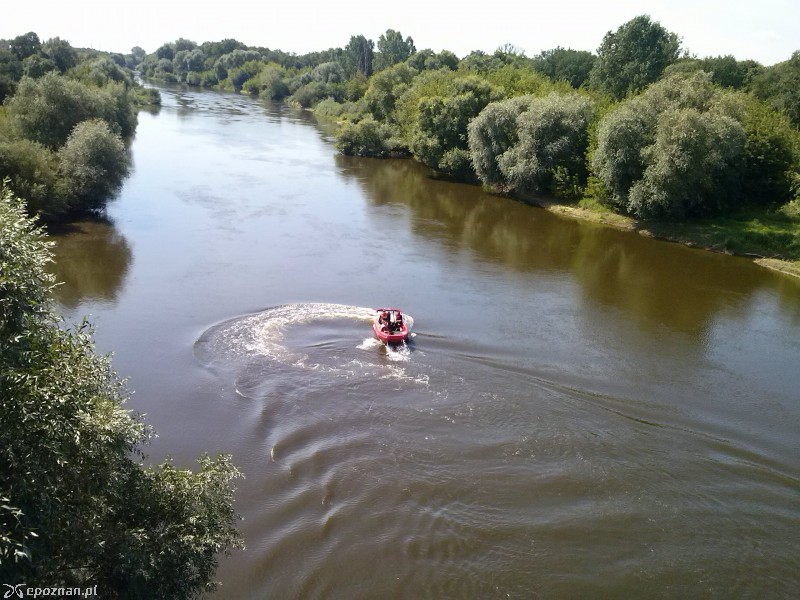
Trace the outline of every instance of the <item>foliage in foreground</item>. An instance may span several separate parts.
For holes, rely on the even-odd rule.
[[[24,206],[4,189],[0,203],[0,580],[6,583],[25,583],[31,586],[97,587],[108,598],[190,598],[212,588],[218,554],[242,545],[234,524],[232,480],[240,475],[227,456],[200,457],[198,473],[176,468],[168,461],[157,467],[143,466],[141,447],[153,434],[141,421],[122,407],[129,393],[111,368],[108,357],[97,357],[86,325],[74,330],[61,328],[48,303],[53,278],[44,269],[51,256],[44,235],[25,214]]]

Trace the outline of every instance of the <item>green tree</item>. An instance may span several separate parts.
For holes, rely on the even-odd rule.
[[[16,37],[10,42],[9,47],[10,51],[21,61],[30,56],[40,52],[41,48],[41,43],[38,35],[34,32],[30,32]]]
[[[374,45],[373,41],[366,38],[362,35],[352,36],[348,44],[345,48],[345,59],[348,71],[351,75],[359,72],[368,77],[372,75],[373,69]]]
[[[18,81],[22,78],[23,70],[22,64],[13,52],[4,48],[0,48],[0,102],[4,102],[5,98],[13,95],[16,89]]]
[[[767,103],[757,99],[748,94],[738,94],[737,98],[743,106],[740,119],[747,136],[745,148],[745,168],[742,174],[743,190],[748,200],[763,204],[772,205],[781,204],[800,193],[800,131],[793,126],[789,116],[782,111],[777,111]]]
[[[193,41],[182,38],[180,38],[172,44],[172,47],[176,53],[183,50],[190,51],[194,50],[198,45]]]
[[[680,41],[677,35],[667,30],[657,22],[652,22],[649,16],[644,15],[636,17],[623,25],[614,32],[609,31],[605,36],[597,52],[597,57],[590,75],[591,85],[605,91],[618,100],[629,94],[642,90],[648,85],[658,80],[665,68],[679,59]]]
[[[235,50],[245,50],[247,49],[246,45],[234,39],[227,38],[218,42],[206,42],[201,45],[200,48],[206,56],[216,59],[226,54],[232,53]]]
[[[647,165],[642,178],[634,183],[629,192],[628,210],[637,216],[646,218],[655,217],[683,218],[687,216],[713,214],[728,204],[740,185],[740,173],[743,163],[746,135],[742,125],[730,117],[714,112],[702,113],[695,108],[669,109],[659,116],[655,143],[646,149],[644,157]]]
[[[231,70],[241,66],[248,62],[261,60],[261,55],[258,51],[250,50],[236,49],[231,52],[221,56],[215,61],[214,66],[218,79],[221,81],[228,77]]]
[[[513,65],[522,68],[530,68],[531,64],[531,60],[526,55],[525,50],[511,43],[505,43],[496,49],[493,55],[497,59],[501,60],[504,65]]]
[[[469,126],[469,144],[476,172],[483,182],[507,190],[542,192],[557,184],[561,193],[571,193],[586,183],[585,155],[588,144],[588,127],[594,112],[593,103],[587,98],[574,93],[564,95],[553,93],[541,98],[525,96],[490,105]]]
[[[542,96],[552,91],[567,93],[573,91],[570,85],[564,81],[553,82],[545,76],[529,68],[508,64],[501,67],[484,75],[486,80],[503,89],[507,97],[529,94]]]
[[[470,71],[483,74],[491,72],[500,69],[506,64],[502,58],[494,55],[489,55],[484,52],[479,50],[475,50],[465,57],[459,63],[459,69]]]
[[[398,63],[406,61],[416,50],[413,40],[410,36],[404,39],[401,33],[392,29],[388,29],[385,33],[380,35],[377,44],[378,53],[375,59],[375,70],[380,71]]]
[[[355,102],[364,97],[369,85],[369,78],[360,73],[358,73],[345,82],[344,87],[344,98],[350,101]]]
[[[129,170],[129,160],[122,139],[110,130],[106,122],[99,120],[86,120],[76,125],[65,144],[59,151],[59,169],[66,185],[73,210],[99,210],[109,197],[119,189]]]
[[[322,83],[343,83],[345,79],[344,71],[339,63],[334,61],[323,63],[313,69],[311,73],[313,80]]]
[[[726,56],[706,57],[700,61],[701,66],[704,71],[711,73],[712,77],[712,82],[723,87],[738,89],[746,89],[752,78],[762,71],[763,67],[755,61],[751,60],[745,60],[741,61],[737,60],[731,54]]]
[[[23,60],[23,75],[35,79],[41,77],[47,73],[58,69],[54,61],[39,54],[34,54]]]
[[[318,81],[313,81],[300,87],[290,96],[289,101],[294,104],[304,108],[311,108],[321,100],[331,96],[333,91],[331,87]]]
[[[189,70],[186,62],[186,58],[189,54],[190,50],[181,50],[176,52],[172,60],[173,68],[172,70],[181,82],[186,80],[186,75]]]
[[[346,123],[338,132],[335,144],[337,149],[344,154],[358,156],[383,157],[402,153],[402,146],[393,129],[390,125],[376,121],[369,116],[356,123]]]
[[[201,72],[205,70],[205,65],[206,57],[202,50],[198,48],[189,51],[184,60],[184,67],[187,72]]]
[[[76,79],[96,87],[103,87],[113,82],[117,82],[122,83],[125,87],[130,88],[134,86],[134,84],[131,73],[124,68],[118,65],[115,61],[108,57],[98,57],[93,59],[81,62],[70,74],[71,78]]]
[[[415,52],[407,59],[406,64],[418,71],[443,69],[456,70],[460,62],[457,56],[452,52],[448,50],[442,50],[439,54],[435,53],[430,49],[425,49]]]
[[[257,76],[264,67],[264,63],[260,61],[249,61],[244,63],[240,66],[233,69],[229,72],[228,80],[236,92],[240,92],[247,81]]]
[[[657,111],[646,97],[638,96],[627,101],[600,121],[597,132],[597,146],[592,155],[592,170],[602,183],[608,195],[607,202],[619,210],[627,211],[629,190],[634,183],[642,178],[647,165],[644,156],[645,149],[654,143]]]
[[[592,152],[592,169],[607,191],[609,204],[640,217],[658,217],[679,218],[710,214],[739,206],[745,203],[774,204],[785,202],[790,198],[798,164],[798,133],[788,125],[788,119],[772,111],[764,104],[740,92],[725,90],[713,85],[709,74],[701,71],[690,75],[674,74],[653,85],[643,94],[625,101],[602,119],[598,126],[596,147]]]
[[[153,436],[149,428],[123,408],[129,392],[111,369],[109,358],[97,356],[85,325],[76,330],[61,327],[48,302],[54,279],[44,269],[50,258],[46,237],[24,214],[24,205],[4,191],[0,200],[0,432],[0,580],[8,584],[25,583],[29,586],[83,587],[97,585],[107,598],[191,598],[212,589],[218,554],[242,545],[234,524],[232,480],[240,475],[227,456],[200,459],[198,473],[177,468],[168,461],[157,467],[143,466],[141,445]]]
[[[793,53],[792,57],[788,60],[768,68],[762,73],[754,77],[750,87],[753,93],[776,109],[785,111],[796,126],[800,128],[800,50]]]
[[[517,120],[520,114],[529,109],[534,96],[518,96],[513,98],[491,103],[484,108],[476,118],[471,121],[468,127],[468,144],[474,169],[482,183],[505,191],[509,190],[509,183],[499,166],[498,160],[519,141]]]
[[[78,81],[71,80],[51,72],[36,80],[25,78],[20,82],[17,92],[8,104],[7,110],[13,124],[22,137],[41,143],[51,148],[57,148],[64,144],[75,125],[87,119],[101,118],[123,135],[130,135],[135,125],[135,115],[124,89],[111,87],[107,90],[94,89]]]
[[[37,142],[21,139],[2,139],[0,143],[0,180],[6,180],[8,188],[18,197],[25,198],[31,214],[39,214],[46,220],[55,220],[65,213],[67,209],[66,200],[58,184],[58,160],[56,154]]]
[[[440,80],[445,86],[441,93],[428,95],[419,100],[415,117],[410,130],[410,150],[419,161],[435,169],[460,178],[471,178],[473,174],[467,139],[467,126],[490,102],[498,100],[502,97],[502,90],[475,76],[459,77],[446,77]],[[442,73],[446,74],[451,72],[438,71],[433,73]]]
[[[173,60],[175,52],[174,47],[170,44],[164,44],[156,50],[155,54],[158,59],[166,59],[170,61]]]
[[[723,87],[738,89],[746,89],[753,78],[764,70],[760,64],[751,60],[739,61],[729,54],[725,56],[707,57],[702,59],[694,58],[683,58],[665,69],[663,76],[667,76],[676,73],[691,73],[701,70],[710,74],[712,82]]]
[[[418,72],[406,64],[398,64],[375,74],[369,81],[369,85],[364,97],[367,108],[372,115],[379,121],[387,121],[394,120],[394,110],[396,101],[407,89]]]
[[[146,55],[146,51],[139,46],[134,46],[131,50],[131,54],[134,59],[135,64],[141,63],[144,59]]]
[[[289,94],[287,84],[284,82],[285,70],[277,64],[271,63],[264,66],[259,73],[244,84],[243,89],[247,92],[253,95],[257,95],[264,99],[273,100],[277,100],[285,98]]]
[[[53,61],[62,73],[74,67],[78,64],[78,58],[77,53],[67,40],[61,40],[58,36],[47,40],[42,47],[42,53]]]
[[[567,80],[573,88],[580,88],[588,79],[596,58],[591,52],[559,47],[543,51],[533,59],[533,66],[536,71],[548,77],[553,81]]]

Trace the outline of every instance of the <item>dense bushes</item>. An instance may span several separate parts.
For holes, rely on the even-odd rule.
[[[750,86],[755,95],[764,100],[775,109],[786,112],[796,127],[800,127],[800,49],[792,54],[789,60],[775,65],[754,76]]]
[[[558,183],[563,193],[569,188],[579,187],[586,182],[585,154],[588,143],[588,127],[593,115],[593,103],[586,97],[575,94],[564,95],[553,93],[545,97],[521,96],[490,105],[469,125],[469,147],[476,172],[483,183],[507,191],[514,190],[532,192],[554,191],[553,184]]]
[[[664,217],[679,218],[717,213],[724,206],[734,204],[740,199],[740,176],[746,138],[743,127],[732,118],[714,111],[704,113],[692,107],[665,110],[658,118],[655,142],[643,150],[643,158],[646,165],[641,179],[634,182],[628,192],[627,211],[639,217]]]
[[[370,116],[356,123],[346,123],[342,128],[336,138],[336,148],[347,155],[360,156],[381,157],[402,155],[404,151],[403,145],[398,138],[394,129],[388,124],[377,122]]]
[[[533,99],[525,110],[516,119],[518,142],[496,160],[511,189],[536,192],[553,191],[552,184],[558,183],[564,192],[571,187],[578,188],[586,182],[585,154],[588,142],[588,127],[593,115],[593,105],[589,99],[575,94],[565,95],[551,94],[545,97]]]
[[[6,180],[8,186],[17,196],[28,200],[28,208],[34,214],[39,214],[50,220],[67,212],[67,201],[65,191],[59,184],[58,171],[59,167],[57,154],[39,143],[24,139],[0,140],[0,173]]]
[[[65,144],[58,153],[60,171],[69,188],[69,194],[82,209],[95,210],[101,208],[106,199],[119,189],[128,171],[129,163],[128,155],[120,137],[112,132],[106,123],[100,120],[86,120],[75,126]]]
[[[770,114],[763,105],[741,94],[723,91],[712,84],[707,74],[701,72],[688,76],[680,74],[672,75],[652,86],[643,94],[623,103],[600,122],[592,164],[593,170],[608,192],[609,202],[617,208],[640,217],[663,217],[678,218],[718,213],[721,209],[736,207],[745,202],[780,203],[790,200],[791,171],[797,164],[795,149],[796,133],[778,115]]]
[[[15,94],[9,99],[0,115],[0,131],[6,132],[0,144],[0,180],[7,179],[9,187],[18,196],[26,199],[30,210],[48,220],[61,219],[77,212],[100,210],[107,198],[117,190],[128,171],[129,161],[123,140],[133,134],[137,120],[135,105],[159,101],[158,93],[134,86],[129,74],[108,58],[95,58],[80,63],[70,71],[70,76],[59,75],[57,67],[38,78],[22,77]],[[60,59],[69,64],[69,48],[52,40],[47,44],[66,55]]]
[[[38,142],[52,149],[58,148],[65,143],[73,128],[80,122],[90,119],[102,119],[120,135],[130,136],[135,128],[135,113],[128,99],[124,86],[112,85],[107,88],[92,88],[78,81],[69,79],[53,73],[48,73],[39,79],[23,78],[17,92],[8,103],[7,112],[13,126],[21,137]]]

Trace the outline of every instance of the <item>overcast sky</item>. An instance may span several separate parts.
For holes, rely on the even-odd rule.
[[[701,57],[731,54],[738,59],[753,59],[768,65],[788,59],[800,46],[800,0],[555,0],[547,3],[528,0],[490,0],[482,2],[431,0],[403,0],[398,2],[349,0],[343,2],[311,0],[296,2],[233,0],[141,0],[126,2],[104,0],[6,0],[0,11],[0,38],[9,38],[34,30],[43,41],[56,35],[76,46],[126,53],[136,44],[151,53],[163,43],[183,37],[199,42],[233,38],[250,45],[299,53],[345,46],[351,35],[362,34],[376,41],[389,27],[413,38],[417,48],[449,49],[461,57],[475,49],[490,52],[507,42],[525,50],[528,56],[559,46],[595,52],[606,32],[643,13],[683,38],[683,48]]]

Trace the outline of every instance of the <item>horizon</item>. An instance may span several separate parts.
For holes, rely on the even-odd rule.
[[[352,35],[363,35],[375,42],[388,28],[398,31],[405,37],[411,37],[418,50],[429,48],[437,52],[446,48],[462,58],[476,49],[490,54],[505,44],[512,44],[530,57],[558,46],[595,53],[604,36],[638,15],[646,14],[682,39],[682,50],[698,57],[732,55],[738,60],[754,59],[765,66],[788,60],[799,47],[795,23],[800,22],[800,3],[789,0],[766,0],[757,6],[724,4],[719,0],[692,2],[688,0],[598,3],[578,0],[544,8],[532,6],[521,7],[507,0],[493,2],[494,11],[476,17],[466,8],[458,12],[442,1],[408,0],[401,13],[358,0],[349,4],[346,15],[331,4],[312,1],[304,4],[302,14],[245,0],[228,0],[223,18],[218,18],[218,5],[193,3],[183,0],[161,3],[145,0],[136,6],[136,11],[125,15],[123,26],[105,16],[105,4],[95,0],[77,0],[69,5],[48,0],[42,4],[17,6],[6,10],[0,28],[0,38],[10,39],[33,30],[43,42],[56,36],[77,47],[128,54],[134,46],[141,46],[149,55],[162,45],[183,37],[198,43],[233,38],[249,46],[267,48],[300,55],[346,46]]]

